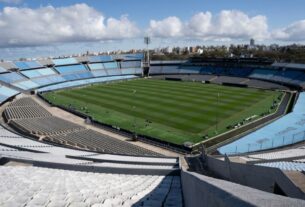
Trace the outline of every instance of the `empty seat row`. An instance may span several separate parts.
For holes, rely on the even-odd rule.
[[[182,206],[182,197],[180,183],[180,177],[170,176],[142,175],[109,174],[103,173],[83,172],[35,167],[6,167],[2,166],[0,169],[0,189],[2,193],[0,195],[0,206],[46,206],[50,207],[59,206],[82,206],[86,207],[95,206],[152,206],[172,206],[173,197],[177,203],[175,206]],[[175,196],[170,192],[176,192]]]
[[[45,109],[34,101],[27,97],[19,99],[15,102],[11,103],[5,110],[4,113],[10,124],[16,128],[28,133],[39,137],[46,136],[45,140],[62,144],[68,145],[79,148],[107,153],[135,155],[151,155],[155,156],[159,154],[131,144],[102,134],[91,130],[87,130],[81,126],[57,117],[53,116]]]
[[[39,106],[39,104],[31,98],[27,97],[23,97],[23,98],[16,99],[7,106],[8,107],[28,106]]]
[[[53,142],[57,142],[63,144],[67,144],[76,147],[106,153],[118,154],[133,155],[152,155],[157,156],[159,154],[134,145],[108,136],[94,131],[89,129],[90,130],[85,130],[57,135],[49,136],[49,140]]]
[[[287,158],[304,157],[305,157],[305,147],[298,147],[298,148],[283,150],[276,151],[267,153],[262,153],[250,155],[247,157],[252,158],[253,158],[265,160],[280,159]]]
[[[11,120],[10,124],[25,131],[34,135],[40,136],[41,135],[51,135],[62,134],[70,132],[76,132],[85,128],[78,125],[68,121],[52,116],[49,117],[33,118],[21,119],[17,119]]]
[[[291,171],[301,171],[305,172],[305,163],[292,162],[278,161],[280,162],[276,162],[260,163],[256,164],[256,165],[268,167],[278,168],[282,170]]]
[[[39,106],[24,106],[22,107],[7,107],[4,112],[4,114],[7,119],[7,120],[18,119],[24,119],[42,117],[49,117],[53,115],[43,108]]]

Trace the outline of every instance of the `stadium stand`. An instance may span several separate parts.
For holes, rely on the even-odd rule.
[[[40,59],[42,60],[38,60],[38,61],[41,65],[46,66],[54,65],[54,61],[53,63],[52,59]]]
[[[92,76],[99,77],[104,76],[108,76],[107,72],[104,70],[93,70],[91,73],[94,75]]]
[[[126,54],[112,55],[112,59],[127,60],[143,60],[144,58],[144,53],[137,53],[133,54]]]
[[[20,88],[24,90],[27,90],[39,87],[39,85],[31,80],[23,80],[25,81],[20,81],[12,83],[13,86]]]
[[[141,68],[141,61],[122,61],[121,63],[120,61],[121,68]]]
[[[182,170],[181,176],[168,174],[176,168],[168,169],[170,164],[176,164],[177,159],[169,158],[137,157],[115,155],[99,154],[54,146],[21,137],[0,127],[0,156],[6,159],[7,164],[0,166],[0,186],[1,190],[0,201],[0,206],[42,206],[142,206],[184,206],[217,205],[221,207],[224,199],[229,206],[251,206],[255,205],[266,206],[271,204],[277,206],[303,206],[305,201],[280,196],[221,180],[212,178]],[[76,157],[83,158],[99,158],[102,163],[85,160],[77,160]],[[25,151],[29,149],[37,150],[37,152]],[[64,155],[75,155],[72,159]],[[161,162],[168,165],[158,167]],[[46,152],[40,154],[38,150]],[[127,165],[131,162],[139,163]]]
[[[305,172],[305,163],[288,162],[284,161],[280,162],[279,160],[279,162],[275,162],[261,163],[256,164],[256,165],[270,167],[274,168],[278,168],[282,170],[291,171],[301,171]]]
[[[16,61],[14,65],[12,62],[4,62],[0,63],[0,81],[10,84],[23,90],[30,90],[49,85],[83,79],[90,79],[94,77],[100,77],[126,75],[142,75],[141,61],[143,60],[143,54],[124,54],[122,55],[82,56],[73,58],[50,59],[46,59],[35,61]],[[282,64],[282,66],[275,64],[267,68],[243,67],[208,65],[199,65],[184,61],[152,61],[149,73],[152,75],[161,74],[193,74],[227,76],[226,81],[231,79],[234,84],[234,77],[239,77],[250,78],[247,82],[248,87],[274,88],[278,87],[286,90],[285,86],[273,83],[272,82],[294,86],[305,87],[305,76],[304,67],[300,64]],[[54,64],[56,69],[50,68],[42,68],[46,66],[51,68]],[[13,68],[14,72],[7,72]],[[216,83],[219,83],[223,80],[219,79]]]
[[[264,160],[270,160],[281,159],[285,158],[285,159],[289,158],[298,159],[297,157],[305,157],[305,147],[300,147],[296,148],[284,150],[277,151],[264,153],[258,154],[252,154],[247,157],[252,158]]]
[[[158,153],[146,149],[108,136],[54,116],[32,99],[19,98],[5,106],[4,115],[13,129],[18,129],[22,134],[33,135],[41,139],[27,138],[0,126],[0,206],[142,206],[290,206],[305,206],[305,201],[271,194],[271,186],[278,184],[272,180],[264,180],[273,175],[282,175],[281,170],[292,172],[304,172],[305,164],[304,146],[263,153],[253,153],[238,157],[252,165],[243,164],[237,168],[227,160],[208,161],[209,168],[215,167],[217,176],[228,172],[230,181],[243,180],[245,185],[250,185],[252,173],[257,177],[262,177],[263,181],[257,181],[258,190],[229,182],[181,170],[179,158],[162,156]],[[40,92],[103,82],[135,78],[142,72],[140,59],[143,59],[143,54],[130,55],[95,56],[33,61],[19,61],[14,64],[0,64],[0,80],[8,85],[0,86],[0,103],[20,93],[10,88],[8,84],[27,90],[38,88]],[[150,74],[163,74],[155,78],[175,77],[190,81],[208,81],[221,84],[226,82],[233,83],[245,83],[250,86],[266,88],[282,88],[275,82],[285,83],[299,86],[305,83],[304,71],[298,70],[301,66],[297,65],[286,70],[239,67],[228,67],[186,64],[182,61],[174,63],[170,61],[160,65],[152,65]],[[305,140],[304,119],[305,94],[301,93],[292,113],[281,118],[269,125],[232,143],[230,147],[224,148],[223,153],[232,154],[264,150],[293,144]],[[304,195],[292,183],[284,179],[279,184],[288,188],[284,190],[287,196],[304,199]],[[229,167],[222,168],[222,163],[228,163]],[[54,68],[42,68],[45,66],[50,67],[55,64]],[[238,172],[248,172],[239,176]],[[275,67],[287,67],[281,64]],[[19,68],[13,72],[6,71]],[[270,172],[265,174],[258,172]]]
[[[64,74],[74,73],[81,72],[86,72],[87,70],[84,65],[71,65],[67,66],[56,66],[55,68],[59,73]]]
[[[173,176],[130,175],[118,174],[113,174],[86,172],[79,172],[55,169],[51,169],[35,167],[0,167],[2,190],[6,192],[6,195],[1,196],[6,205],[18,206],[22,205],[31,206],[94,206],[103,203],[103,206],[131,206],[136,203],[140,206],[160,206],[164,203],[175,203],[175,206],[182,206],[182,200],[180,182],[179,177]],[[12,185],[20,187],[14,189],[16,194],[20,195],[19,199],[11,199],[13,195],[8,191],[7,187]],[[167,197],[168,192],[172,191],[175,195]],[[42,180],[45,182],[40,183]]]
[[[35,68],[39,68],[44,67],[41,64],[35,61],[17,61],[13,63],[21,70],[31,69]]]
[[[201,67],[197,66],[180,66],[180,73],[185,74],[199,74],[201,69]]]
[[[62,58],[60,59],[53,59],[52,61],[56,66],[63,65],[69,65],[78,64],[78,61],[74,58]]]
[[[107,55],[103,55],[101,56],[90,56],[88,57],[89,61],[89,62],[93,63],[100,62],[106,62],[114,60],[112,58],[112,56]]]
[[[10,72],[8,73],[4,73],[0,74],[0,81],[2,81],[9,84],[19,81],[24,80],[26,80],[26,78],[22,76],[15,72]]]
[[[14,62],[0,62],[0,67],[6,70],[12,69],[16,69],[18,67],[12,63]]]
[[[89,62],[89,60],[88,56],[78,56],[80,57],[75,57],[76,60],[80,63],[85,63]]]
[[[211,82],[214,83],[222,84],[223,83],[241,84],[247,80],[246,78],[232,77],[224,76],[221,76],[217,77],[218,78],[212,80]]]
[[[34,78],[31,80],[40,86],[44,86],[52,84],[61,83],[59,82],[64,82],[67,80],[65,79],[61,76],[57,74],[55,75],[45,76],[37,78]]]
[[[269,82],[264,81],[260,80],[250,79],[245,83],[250,87],[258,88],[269,89],[280,89],[285,90],[289,89],[289,88],[280,84]]]
[[[40,88],[37,90],[40,92],[55,90],[72,87],[85,85],[90,84],[106,82],[120,80],[136,78],[138,76],[131,75],[127,75],[125,76],[120,76],[106,77],[94,78],[82,80],[71,81],[57,84]]]
[[[4,111],[4,115],[10,125],[22,131],[35,136],[38,137],[44,136],[46,141],[63,144],[79,148],[101,152],[118,154],[143,155],[158,155],[158,153],[154,153],[150,151],[136,146],[110,137],[99,133],[92,130],[88,130],[81,126],[54,116],[41,106],[29,98],[21,98],[14,102],[8,105]]]
[[[68,81],[76,80],[81,79],[85,79],[92,78],[93,76],[91,72],[80,72],[78,73],[74,73],[62,75],[62,77]]]
[[[12,97],[18,94],[19,92],[13,89],[9,88],[5,86],[1,86],[0,84],[0,103],[1,103],[10,98],[11,97]]]
[[[44,68],[44,69],[28,70],[22,71],[21,73],[31,79],[31,78],[35,78],[39,77],[44,76],[54,75],[57,74],[55,71],[50,68]]]
[[[91,71],[96,70],[100,70],[104,69],[104,67],[103,63],[90,63],[92,64],[88,64],[88,68],[89,67]]]
[[[71,133],[66,133],[62,135],[53,136],[49,136],[48,139],[50,141],[60,143],[68,143],[77,147],[88,148],[86,149],[107,153],[121,154],[140,155],[140,154],[147,155],[158,155],[157,153],[153,153],[146,150],[124,142],[117,140],[105,135],[103,135],[92,130],[82,130],[77,132]]]
[[[33,118],[40,117],[48,117],[52,115],[47,111],[40,107],[34,106],[23,106],[21,107],[7,107],[4,113],[8,120],[19,119]]]
[[[231,143],[219,148],[218,151],[222,154],[233,154],[244,153],[269,149],[275,148],[296,143],[305,140],[305,124],[304,120],[305,110],[305,93],[301,92],[292,112],[275,121],[270,124],[247,135]]]

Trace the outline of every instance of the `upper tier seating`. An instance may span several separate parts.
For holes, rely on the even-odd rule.
[[[111,56],[107,55],[103,55],[99,56],[89,56],[88,58],[90,63],[91,61],[91,63],[98,62],[104,62],[111,61],[113,60]]]
[[[19,92],[13,89],[9,88],[5,86],[0,85],[0,103],[4,102],[4,101],[13,96],[17,95]]]
[[[185,74],[191,74],[189,73],[194,74],[199,74],[201,70],[202,67],[198,66],[180,66],[180,73]]]
[[[75,57],[75,58],[79,63],[86,62],[86,63],[89,62],[89,57],[87,56],[78,56],[80,57]]]
[[[91,63],[93,64],[88,64],[88,65],[91,71],[92,70],[100,70],[104,69],[104,64],[102,63]]]
[[[141,68],[141,61],[123,61],[119,64],[121,64],[121,68]]]
[[[117,64],[117,62],[106,62],[104,63],[103,64],[105,69],[118,69],[119,68]]]
[[[82,80],[71,81],[48,86],[38,89],[39,92],[54,90],[55,90],[72,87],[84,85],[96,83],[111,81],[128,79],[135,78],[137,77],[133,75],[126,75],[124,76],[120,76],[106,77],[94,78]]]
[[[53,63],[52,59],[42,59],[37,61],[39,62],[39,63],[44,66],[54,65],[54,61]]]
[[[52,84],[61,83],[59,82],[64,82],[67,80],[65,79],[60,75],[56,74],[56,75],[47,76],[36,78],[34,78],[31,80],[40,86],[44,86]]]
[[[67,65],[78,64],[78,61],[74,58],[64,58],[60,59],[53,59],[52,62],[56,65]]]
[[[31,80],[23,80],[25,81],[21,81],[13,83],[11,84],[14,85],[16,87],[20,88],[24,90],[27,90],[39,87],[39,84],[36,83]]]
[[[44,69],[28,70],[22,71],[21,73],[29,78],[35,78],[39,77],[44,76],[54,75],[57,74],[55,71],[50,68],[44,68]]]
[[[51,116],[49,117],[43,117],[16,119],[11,119],[9,123],[18,128],[24,131],[37,136],[43,135],[47,135],[62,134],[73,132],[77,132],[84,129],[85,128],[73,123],[56,117]],[[28,117],[32,117],[37,114],[32,114]],[[19,110],[20,113],[23,110]]]
[[[21,70],[29,69],[34,68],[39,68],[44,67],[41,64],[35,61],[17,61],[13,63]]]
[[[8,73],[4,73],[0,74],[0,80],[6,83],[10,84],[17,81],[26,80],[26,78],[22,76],[15,72],[10,72]]]
[[[6,70],[8,70],[13,68],[17,68],[17,66],[12,63],[14,62],[0,62],[0,67]]]
[[[299,85],[305,81],[305,72],[300,70],[299,71],[295,70],[284,70],[266,69],[256,69],[251,73],[249,77],[254,78],[262,79],[264,80],[268,80],[286,83],[295,85]]]
[[[19,119],[23,119],[41,117],[48,117],[52,116],[50,113],[41,107],[33,106],[23,106],[21,107],[7,107],[4,112],[6,117],[8,120]]]
[[[244,78],[234,77],[224,76],[221,76],[217,77],[218,78],[212,80],[211,82],[220,84],[222,83],[226,83],[241,84],[248,79]]]
[[[68,133],[60,135],[49,136],[50,141],[59,143],[64,144],[69,144],[69,145],[100,152],[107,153],[121,154],[138,155],[158,155],[158,153],[153,153],[150,151],[140,147],[121,141],[99,133],[92,130],[82,130],[72,133]]]
[[[80,72],[86,72],[87,70],[84,65],[70,65],[68,66],[58,66],[54,68],[60,73],[63,74],[75,73]]]

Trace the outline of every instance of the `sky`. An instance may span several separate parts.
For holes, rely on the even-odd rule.
[[[284,0],[155,0],[151,1],[135,0],[89,0],[85,1],[67,0],[0,0],[0,59],[17,59],[21,57],[39,57],[65,55],[83,53],[87,51],[102,51],[123,50],[144,48],[143,37],[147,35],[151,37],[152,41],[151,48],[171,46],[216,45],[243,44],[248,43],[250,38],[254,38],[258,44],[289,44],[293,43],[304,44],[305,40],[305,0],[294,0],[290,1]]]

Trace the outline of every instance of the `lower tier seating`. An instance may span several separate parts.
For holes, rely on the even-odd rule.
[[[13,127],[19,129],[19,130],[38,137],[50,142],[67,145],[78,148],[88,150],[114,154],[139,155],[159,156],[160,154],[151,151],[126,142],[105,135],[92,130],[88,130],[84,127],[79,125],[54,116],[36,102],[28,98],[21,98],[8,105],[4,112],[6,118]]]
[[[65,144],[90,150],[97,151],[105,153],[121,154],[138,155],[159,155],[158,153],[154,153],[151,151],[128,143],[123,141],[118,140],[100,133],[96,132],[92,130],[82,130],[74,132],[59,135],[49,136],[48,139],[50,141]]]
[[[20,119],[14,120],[13,121],[12,119],[11,124],[18,128],[20,128],[32,134],[37,135],[53,135],[66,133],[73,132],[77,132],[77,131],[85,129],[85,128],[78,125],[53,116],[49,117]]]

